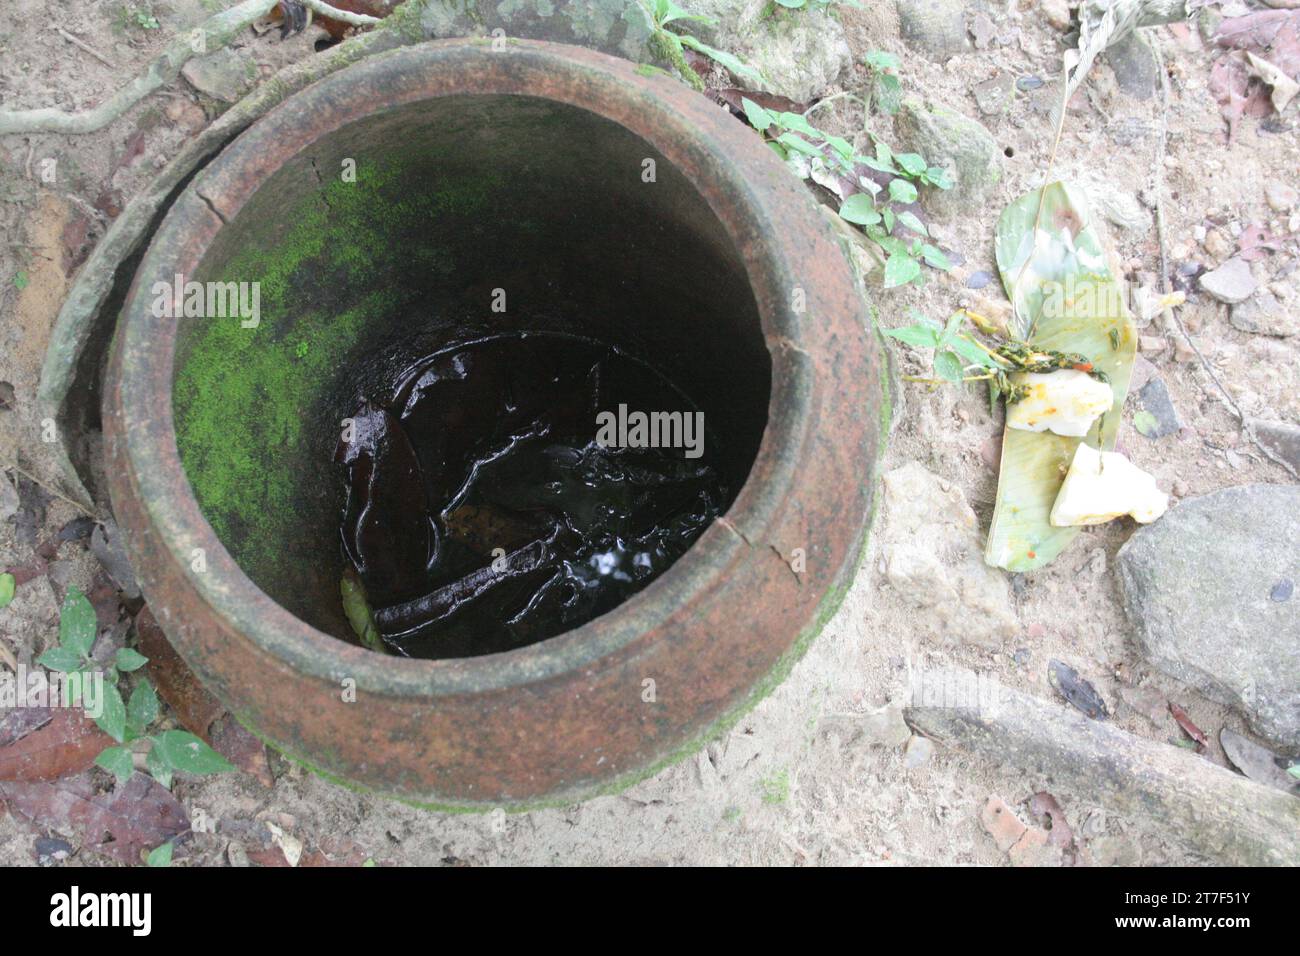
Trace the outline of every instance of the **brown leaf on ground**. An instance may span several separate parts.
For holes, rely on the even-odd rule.
[[[1245,227],[1238,239],[1239,251],[1238,256],[1248,261],[1257,261],[1264,258],[1272,252],[1280,250],[1282,246],[1274,235],[1259,223],[1253,223]]]
[[[715,102],[725,105],[732,114],[748,124],[741,101],[747,98],[765,109],[782,112],[804,113],[811,104],[797,102],[786,97],[775,94],[746,90],[732,87],[705,91],[705,95]]]
[[[1198,744],[1198,749],[1205,749],[1208,745],[1208,739],[1204,733],[1191,719],[1184,709],[1171,700],[1168,706],[1171,715],[1187,735]]]
[[[98,793],[86,774],[53,782],[0,782],[0,796],[12,811],[42,829],[74,835],[84,849],[106,855],[130,865],[142,863],[143,854],[190,831],[190,822],[183,806],[169,791],[144,774],[135,773],[126,784],[108,793]]]
[[[135,618],[138,648],[148,659],[147,671],[160,695],[175,712],[184,727],[201,738],[241,770],[251,775],[268,788],[274,785],[264,745],[228,713],[220,701],[205,688],[172,646],[147,605]]]
[[[1214,38],[1215,44],[1224,48],[1252,52],[1262,56],[1293,79],[1300,79],[1300,10],[1270,10],[1226,19],[1221,22]]]
[[[37,726],[0,748],[0,781],[50,781],[87,770],[102,751],[113,744],[112,739],[102,731],[78,708],[43,709],[48,717]],[[37,721],[41,711],[29,710],[35,716],[19,719]]]

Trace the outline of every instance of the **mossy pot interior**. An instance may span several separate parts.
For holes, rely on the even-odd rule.
[[[103,408],[110,494],[133,563],[155,614],[185,661],[240,719],[287,753],[329,776],[420,804],[472,808],[538,806],[611,790],[649,773],[728,724],[778,681],[833,611],[853,575],[869,522],[883,406],[881,360],[856,280],[833,231],[803,188],[753,131],[678,81],[590,51],[538,42],[442,41],[382,54],[337,73],[288,99],[229,144],[177,199],[142,260],[113,342]],[[523,331],[573,333],[613,344],[665,374],[694,401],[723,445],[720,465],[735,500],[674,565],[615,609],[561,635],[504,653],[421,661],[377,654],[350,642],[339,599],[341,473],[330,461],[344,417],[396,368],[466,337]],[[152,288],[178,276],[198,282],[259,284],[258,323],[160,314]]]
[[[250,578],[281,605],[323,631],[350,638],[338,595],[342,567],[338,539],[343,477],[331,460],[343,422],[365,398],[377,398],[411,362],[446,345],[501,333],[562,332],[605,341],[659,369],[703,410],[712,433],[723,438],[725,482],[733,490],[743,486],[766,426],[771,371],[757,310],[735,247],[699,192],[657,150],[622,126],[567,104],[527,96],[453,95],[369,116],[319,139],[263,182],[206,253],[194,275],[199,282],[257,284],[259,315],[182,319],[178,328],[173,401],[177,441],[186,473],[207,520]]]

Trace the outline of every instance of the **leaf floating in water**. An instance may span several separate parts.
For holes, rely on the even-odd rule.
[[[1003,212],[996,231],[996,257],[1000,275],[1014,311],[1008,324],[1011,336],[1036,348],[1088,356],[1096,372],[1108,382],[1114,396],[1111,410],[1097,419],[1082,438],[1008,428],[1004,434],[997,497],[985,554],[987,564],[1017,572],[1031,571],[1052,561],[1079,533],[1076,527],[1053,527],[1050,514],[1079,443],[1109,451],[1114,447],[1136,351],[1136,332],[1080,192],[1060,181],[1020,197]]]
[[[344,610],[350,624],[364,647],[376,652],[385,653],[386,649],[375,623],[373,612],[367,598],[364,586],[354,568],[345,568],[340,584],[340,590]]]
[[[1058,660],[1050,660],[1049,665],[1049,682],[1070,704],[1092,719],[1104,720],[1110,715],[1105,703],[1092,684],[1078,674],[1072,667]]]

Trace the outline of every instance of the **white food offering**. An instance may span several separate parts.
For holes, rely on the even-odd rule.
[[[1059,527],[1090,525],[1103,523],[1124,515],[1130,515],[1140,523],[1150,523],[1164,514],[1168,506],[1168,496],[1157,487],[1154,477],[1134,465],[1122,454],[1115,452],[1101,452],[1082,442],[1078,447],[1050,514],[1050,524]]]
[[[1024,398],[1007,406],[1007,427],[1036,432],[1049,430],[1061,436],[1084,437],[1096,419],[1112,408],[1113,396],[1111,387],[1088,373],[1074,369],[1065,369],[1048,373],[1016,373],[1011,376],[1012,384],[1027,386],[1028,391]]]

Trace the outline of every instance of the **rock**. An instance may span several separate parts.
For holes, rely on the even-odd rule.
[[[768,0],[682,0],[677,4],[690,13],[709,17],[713,23],[689,22],[689,31],[705,42],[739,56],[763,74],[766,90],[802,102],[816,98],[837,81],[841,73],[852,66],[852,56],[840,21],[826,12],[813,9],[794,11],[777,9],[774,13]]]
[[[871,745],[890,747],[902,746],[912,735],[903,717],[903,709],[901,704],[891,703],[883,707],[863,715],[860,724],[861,736]]]
[[[1231,763],[1246,776],[1259,783],[1289,792],[1300,790],[1300,782],[1279,767],[1273,752],[1228,728],[1223,728],[1220,732],[1219,739],[1225,753]]]
[[[1158,691],[1150,687],[1136,687],[1120,686],[1119,696],[1126,706],[1149,721],[1158,728],[1165,726],[1168,715],[1167,701]]]
[[[1067,31],[1071,25],[1071,12],[1067,0],[1042,0],[1040,7],[1047,22],[1054,28],[1060,31]]]
[[[1298,471],[1300,471],[1300,426],[1289,423],[1256,419],[1252,422],[1256,436],[1260,442]]]
[[[972,92],[980,113],[985,116],[1000,116],[1006,113],[1014,100],[1015,84],[1014,77],[1008,73],[999,73],[993,77],[974,86]]]
[[[908,45],[932,59],[942,62],[967,50],[964,4],[959,0],[897,0],[901,34]]]
[[[1283,603],[1291,600],[1295,592],[1295,582],[1289,578],[1282,578],[1274,585],[1269,594],[1269,599],[1277,603]]]
[[[1143,421],[1150,426],[1145,428],[1135,420],[1135,425],[1144,436],[1154,440],[1176,433],[1182,428],[1182,423],[1172,402],[1166,385],[1162,378],[1154,377],[1138,392],[1142,408],[1151,416]]]
[[[1118,554],[1119,575],[1126,610],[1143,654],[1158,669],[1243,713],[1256,733],[1286,750],[1300,749],[1300,618],[1293,603],[1271,601],[1270,594],[1278,581],[1295,573],[1295,563],[1300,552],[1300,486],[1257,484],[1230,488],[1184,501],[1159,521],[1134,533]]]
[[[1122,92],[1137,99],[1146,100],[1154,96],[1158,83],[1158,63],[1150,46],[1138,31],[1133,31],[1123,39],[1108,48],[1104,56],[1114,72],[1117,85]]]
[[[1203,244],[1206,251],[1218,262],[1222,262],[1231,256],[1235,248],[1231,240],[1223,230],[1217,228],[1207,232]]]
[[[1300,333],[1300,308],[1290,308],[1281,303],[1272,292],[1262,291],[1232,307],[1229,320],[1235,328],[1248,333],[1286,337]]]
[[[980,821],[986,831],[990,834],[1001,851],[1006,852],[1016,845],[1028,830],[1025,824],[1021,822],[1014,812],[1000,797],[990,796],[980,813]]]
[[[426,37],[437,38],[492,35],[494,30],[502,29],[507,37],[543,40],[578,45],[639,62],[648,62],[656,57],[651,45],[653,26],[644,5],[623,0],[514,0],[498,3],[471,3],[460,0],[432,0],[422,7],[419,26]],[[691,22],[692,33],[703,38],[705,23]],[[732,0],[731,7],[752,6],[756,0]],[[698,2],[679,5],[695,8],[702,5]]]
[[[974,41],[975,49],[984,50],[990,46],[997,33],[996,27],[991,19],[985,13],[977,13],[972,19],[970,27],[970,33]]]
[[[1265,186],[1265,196],[1268,207],[1277,212],[1284,212],[1288,211],[1300,202],[1300,191],[1286,183],[1277,180],[1268,182]]]
[[[1234,305],[1245,301],[1256,291],[1257,283],[1247,262],[1240,258],[1235,257],[1229,259],[1216,269],[1205,273],[1199,279],[1201,288],[1217,300]]]
[[[241,99],[258,78],[257,68],[251,57],[242,52],[224,48],[212,54],[190,60],[182,69],[182,75],[195,89],[221,102],[234,103]]]
[[[933,753],[934,747],[932,742],[927,738],[917,735],[913,735],[908,740],[904,754],[904,766],[908,769],[915,769],[921,767],[929,761]]]
[[[1142,205],[1134,194],[1109,185],[1103,189],[1093,189],[1089,191],[1090,196],[1107,220],[1126,231],[1133,231],[1150,228],[1151,222],[1151,215]]]
[[[900,140],[907,149],[919,153],[929,164],[945,167],[952,175],[954,184],[951,190],[928,190],[924,204],[941,218],[950,217],[977,204],[1001,176],[1001,152],[991,134],[978,121],[942,107],[927,108],[915,97],[905,99],[896,120]]]
[[[170,123],[174,126],[190,133],[196,132],[204,127],[208,121],[203,109],[197,104],[186,98],[173,98],[169,99],[164,109],[164,113]]]
[[[886,579],[903,600],[926,612],[916,615],[915,625],[934,635],[993,647],[1015,636],[1019,629],[1004,576],[984,563],[978,520],[959,489],[927,471],[919,463],[911,462],[886,474],[883,480],[886,521],[882,542]]]

